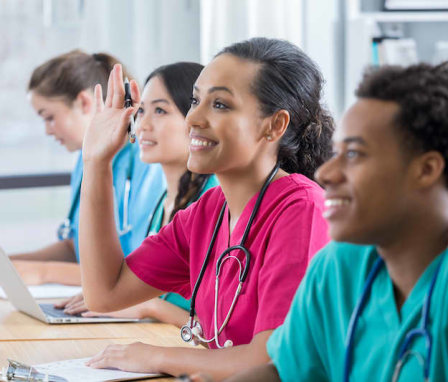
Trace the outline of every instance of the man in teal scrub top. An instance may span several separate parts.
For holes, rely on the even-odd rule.
[[[447,255],[448,233],[448,65],[434,66],[423,64],[407,68],[385,67],[367,72],[357,91],[358,100],[346,113],[334,137],[335,155],[317,171],[317,179],[326,189],[326,217],[330,224],[330,233],[334,241],[315,256],[298,290],[284,324],[273,333],[266,347],[272,364],[236,376],[230,381],[424,381],[424,374],[430,381],[448,381],[448,260]],[[405,344],[406,334],[415,329],[427,332],[432,340],[430,356],[427,340],[419,334]],[[354,310],[364,293],[365,302],[356,315]],[[349,324],[356,316],[357,320],[349,331]],[[427,315],[422,306],[430,304]]]

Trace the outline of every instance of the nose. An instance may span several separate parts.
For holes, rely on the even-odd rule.
[[[54,135],[54,123],[50,122],[45,122],[45,131],[46,135]]]
[[[192,105],[185,118],[186,124],[189,130],[194,127],[197,128],[206,128],[207,126],[207,120],[204,108],[200,104],[198,105]]]
[[[345,178],[344,173],[342,170],[340,161],[338,157],[334,156],[325,162],[316,170],[315,174],[315,178],[317,182],[325,188],[325,187],[343,182]]]

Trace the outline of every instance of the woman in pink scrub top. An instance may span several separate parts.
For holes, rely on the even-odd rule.
[[[193,205],[177,213],[171,223],[162,228],[158,234],[147,238],[140,247],[124,260],[114,229],[110,161],[125,139],[129,118],[137,109],[140,98],[137,84],[131,83],[135,108],[123,109],[124,90],[120,65],[111,72],[106,103],[101,102],[101,87],[96,88],[97,113],[86,135],[83,148],[84,170],[81,204],[80,242],[84,292],[87,306],[94,311],[112,311],[153,298],[165,292],[175,292],[196,302],[195,311],[202,327],[202,339],[210,340],[207,349],[157,347],[139,342],[129,345],[112,345],[89,361],[88,365],[97,368],[114,367],[128,371],[159,372],[175,375],[205,371],[217,379],[222,379],[239,371],[268,361],[265,344],[273,330],[283,322],[294,294],[312,256],[328,241],[326,223],[322,217],[323,191],[312,179],[315,169],[330,156],[333,121],[321,105],[322,76],[314,63],[299,49],[286,41],[256,38],[225,48],[204,68],[194,86],[191,108],[185,120],[191,140],[188,168],[197,173],[215,173],[221,185],[207,192]],[[238,249],[218,260],[227,247],[241,244],[244,234],[247,254]],[[221,264],[219,276],[219,294],[215,306],[215,284],[217,264]],[[236,296],[239,278],[243,279],[240,294]],[[258,197],[263,187],[265,191],[263,198]]]

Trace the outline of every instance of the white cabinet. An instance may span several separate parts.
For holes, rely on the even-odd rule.
[[[387,31],[395,29],[405,38],[412,38],[416,42],[418,61],[432,63],[437,56],[435,46],[438,41],[448,41],[448,11],[383,11],[383,0],[346,0],[345,38],[345,92],[345,107],[349,106],[355,99],[354,92],[366,67],[373,64],[372,47],[372,38]],[[442,42],[439,46],[445,46]]]

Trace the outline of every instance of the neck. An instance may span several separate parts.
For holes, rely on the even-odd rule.
[[[187,169],[186,165],[170,164],[163,164],[162,167],[166,179],[167,185],[167,196],[165,206],[173,205],[175,199],[177,195],[179,184],[180,179]],[[168,212],[171,213],[171,211]]]
[[[265,181],[275,165],[274,160],[267,163],[255,165],[236,171],[232,171],[216,174],[228,205],[230,216],[230,223],[229,221],[230,232],[232,232],[235,225],[242,213],[245,207],[249,201],[256,193],[260,191]],[[282,170],[279,170],[273,180],[273,181],[288,174]]]
[[[440,219],[434,219],[430,220],[424,219],[412,219],[418,223],[411,227],[400,235],[395,237],[395,241],[383,246],[378,246],[378,251],[380,255],[384,260],[389,274],[394,284],[397,305],[399,309],[407,298],[420,277],[428,266],[448,245],[448,224],[441,224]]]

